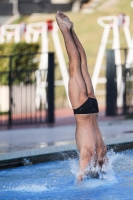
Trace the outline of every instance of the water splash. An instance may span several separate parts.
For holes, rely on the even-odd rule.
[[[103,173],[102,171],[101,173],[101,168],[100,170],[99,166],[94,167],[94,166],[93,162],[90,162],[86,170],[86,171],[91,172],[97,172],[99,174],[99,178],[98,179],[94,179],[90,176],[88,175],[84,177],[83,185],[86,186],[92,187],[96,187],[107,184],[105,185],[113,184],[118,182],[116,176],[114,172],[113,167],[114,162],[121,158],[122,155],[116,153],[111,150],[107,153],[108,160],[108,164],[104,164],[102,168]],[[78,160],[69,160],[70,168],[70,170],[74,176],[76,181],[78,175],[79,169],[79,165]]]
[[[4,188],[4,191],[14,191],[29,192],[42,192],[48,190],[49,190],[46,186],[46,184],[41,184],[43,185],[38,184],[34,183],[36,184],[30,184],[22,183],[21,185],[14,187],[8,187]]]

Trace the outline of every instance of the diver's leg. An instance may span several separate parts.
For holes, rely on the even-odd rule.
[[[72,25],[69,27],[71,30],[72,37],[74,41],[77,51],[78,50],[80,57],[81,67],[80,65],[81,69],[82,75],[84,79],[87,90],[87,92],[88,96],[93,97],[95,98],[94,93],[94,92],[90,76],[88,72],[87,66],[87,62],[86,55],[84,49],[77,36],[73,28],[73,24],[70,20],[66,15],[62,13],[65,19],[65,23],[66,22],[70,24]]]
[[[81,67],[80,68],[81,63],[80,56],[76,46],[73,39],[71,32],[72,22],[68,21],[67,20],[66,16],[62,13],[61,12],[57,12],[56,17],[57,22],[62,33],[64,39],[67,52],[69,59],[69,74],[70,76],[68,88],[69,90],[69,95],[72,106],[74,109],[77,108],[86,101],[87,97],[87,93],[86,88],[83,77],[82,78]]]
[[[84,49],[77,36],[73,28],[72,29],[72,36],[74,40],[75,43],[80,55],[81,61],[81,69],[84,80],[86,85],[87,91],[88,96],[91,97],[95,98],[94,93],[94,92],[91,79],[89,74],[88,72],[87,63],[86,54]]]

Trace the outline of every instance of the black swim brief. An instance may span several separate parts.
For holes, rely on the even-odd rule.
[[[73,108],[74,114],[85,114],[98,113],[99,111],[97,100],[94,98],[89,98],[79,107],[80,108],[74,109]]]

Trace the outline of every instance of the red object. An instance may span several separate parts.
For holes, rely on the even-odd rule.
[[[53,21],[51,20],[47,20],[46,22],[48,25],[48,31],[52,31],[53,29]]]

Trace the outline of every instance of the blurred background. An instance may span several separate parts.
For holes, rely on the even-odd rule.
[[[98,100],[100,112],[100,116],[112,116],[123,115],[129,118],[133,118],[133,70],[132,66],[133,62],[133,40],[132,36],[133,32],[133,1],[129,0],[39,0],[0,0],[0,127],[10,128],[16,125],[29,125],[51,123],[55,122],[57,118],[72,117],[73,115],[69,100],[67,93],[68,71],[68,60],[62,36],[55,22],[55,13],[59,10],[65,12],[74,23],[75,30],[87,54],[88,68],[93,84],[96,96]]]

